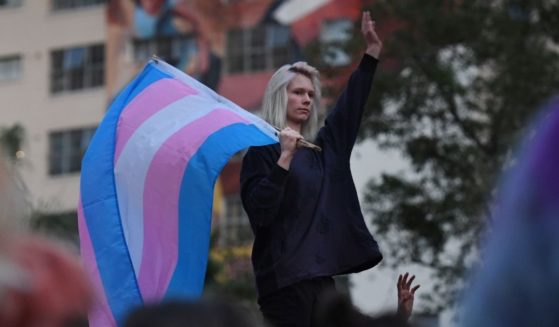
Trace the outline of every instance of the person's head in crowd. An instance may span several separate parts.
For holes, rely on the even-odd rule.
[[[4,255],[7,266],[11,270],[1,272],[4,278],[0,302],[0,326],[54,327],[87,326],[87,311],[92,300],[92,294],[89,282],[77,258],[53,242],[33,235],[26,235],[11,244]]]
[[[247,309],[222,300],[212,300],[205,299],[201,300],[181,301],[176,300],[167,302],[150,304],[132,311],[125,320],[124,327],[228,327],[253,327],[260,326],[255,319],[254,315]]]
[[[511,326],[559,326],[559,313],[556,299],[559,292],[559,97],[548,102],[541,112],[536,122],[527,129],[525,138],[519,152],[513,157],[501,183],[497,189],[497,199],[493,206],[493,215],[481,254],[481,262],[465,292],[461,314],[459,317],[460,325],[468,327]]]

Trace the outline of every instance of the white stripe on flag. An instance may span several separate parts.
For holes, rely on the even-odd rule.
[[[133,134],[123,150],[115,166],[115,180],[121,218],[126,241],[128,246],[132,262],[137,276],[139,275],[141,265],[144,229],[144,219],[143,215],[144,201],[144,183],[153,158],[164,142],[171,136],[186,125],[212,111],[208,108],[218,108],[218,103],[206,98],[202,95],[191,95],[177,101],[156,113],[143,123]]]

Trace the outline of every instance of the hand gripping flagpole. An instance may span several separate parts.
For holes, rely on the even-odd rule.
[[[322,151],[321,147],[314,144],[304,139],[298,139],[297,142],[297,147],[304,147],[321,152]],[[281,129],[275,126],[274,127],[278,133],[281,132]]]

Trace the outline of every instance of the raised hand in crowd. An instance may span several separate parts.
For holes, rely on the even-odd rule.
[[[406,320],[410,317],[413,310],[413,306],[415,293],[420,286],[421,285],[411,286],[415,278],[415,275],[411,275],[411,278],[407,272],[403,275],[399,275],[397,284],[398,306],[398,315]]]

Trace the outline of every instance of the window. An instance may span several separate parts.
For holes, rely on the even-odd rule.
[[[52,132],[49,136],[49,175],[59,175],[79,172],[81,169],[81,163],[82,157],[95,131],[95,128],[85,128],[81,129],[77,129]]]
[[[10,81],[19,79],[21,76],[21,56],[8,56],[6,57],[0,57],[0,82],[5,81]]]
[[[286,26],[278,25],[265,25],[256,27],[249,29],[238,29],[229,31],[227,38],[227,69],[229,73],[252,72],[268,70],[272,70],[290,62],[292,58],[290,29]]]
[[[95,87],[103,85],[104,81],[104,45],[93,45],[91,46],[71,48],[53,51],[51,55],[51,93],[57,93],[61,92]]]
[[[23,0],[0,0],[0,9],[6,7],[16,7],[21,5],[22,1]]]
[[[77,217],[77,211],[65,211],[61,212],[35,212],[31,221],[32,230],[47,233],[45,234],[55,236],[60,239],[69,241],[77,244],[79,240],[78,234]]]
[[[52,9],[55,10],[73,9],[83,7],[93,6],[103,4],[107,2],[107,0],[52,0]]]
[[[196,42],[192,36],[184,36],[163,37],[159,37],[147,39],[138,39],[134,40],[134,58],[136,62],[145,62],[154,54],[173,66],[177,66],[180,64],[189,62],[192,57],[197,51]]]
[[[242,207],[242,203],[239,195],[233,195],[225,198],[225,214],[221,224],[220,225],[220,246],[234,246],[245,245],[253,241],[253,235],[250,226],[249,220],[247,215]]]
[[[333,20],[324,22],[321,27],[320,38],[322,46],[322,60],[327,64],[334,66],[341,66],[349,64],[351,62],[351,58],[344,48],[345,43],[351,38],[351,33],[353,22],[348,19],[341,19],[337,20]]]

